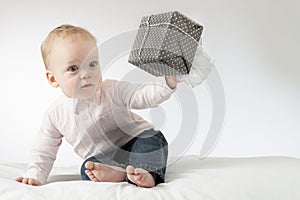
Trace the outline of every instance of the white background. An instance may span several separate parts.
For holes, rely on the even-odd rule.
[[[221,138],[210,156],[288,156],[300,157],[300,63],[299,59],[300,45],[300,1],[296,0],[194,0],[176,1],[172,0],[124,1],[108,0],[82,1],[26,1],[0,0],[0,57],[1,61],[0,70],[1,111],[0,116],[0,162],[28,162],[31,148],[41,123],[44,113],[53,100],[61,93],[59,89],[52,88],[47,82],[39,48],[42,41],[50,30],[61,24],[68,23],[84,27],[97,37],[100,43],[106,41],[115,35],[138,28],[141,16],[157,13],[178,10],[204,26],[203,45],[207,52],[215,61],[216,67],[222,78],[225,90],[226,100],[226,120]],[[203,85],[194,89],[198,99],[201,112],[199,134],[206,131],[209,123],[210,103],[208,93]],[[65,165],[80,164],[81,159],[73,153],[71,147],[64,142],[58,154],[56,165]],[[199,153],[201,148],[201,141],[197,138],[187,153]]]

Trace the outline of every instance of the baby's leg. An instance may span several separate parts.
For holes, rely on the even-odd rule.
[[[120,182],[124,181],[126,177],[126,173],[125,169],[121,167],[122,165],[115,162],[106,157],[102,156],[93,156],[86,160],[83,164],[81,168],[81,175],[83,180],[90,180],[96,182]]]
[[[129,160],[129,165],[126,169],[127,173],[127,179],[137,185],[141,187],[152,187],[160,183],[163,183],[165,179],[166,165],[167,161],[168,149],[168,145],[166,140],[160,131],[148,130],[142,133],[132,140],[125,146],[129,147],[130,151]]]

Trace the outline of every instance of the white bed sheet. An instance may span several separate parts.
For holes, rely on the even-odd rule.
[[[182,158],[169,166],[167,173],[167,182],[150,189],[146,188],[140,188],[127,183],[96,183],[88,181],[81,181],[78,172],[78,167],[69,167],[61,168],[55,167],[52,172],[47,184],[39,187],[30,186],[19,183],[13,180],[24,173],[26,165],[14,163],[4,164],[0,164],[0,200],[6,200],[15,199],[30,200],[61,199],[65,200],[86,199],[90,200],[99,199],[135,199],[139,200],[156,199],[162,199],[221,200],[300,200],[300,159],[288,157],[263,157],[241,158],[221,158],[211,157],[199,160],[197,156],[191,155]]]

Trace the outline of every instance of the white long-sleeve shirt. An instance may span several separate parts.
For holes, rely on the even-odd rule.
[[[42,183],[46,181],[54,162],[63,137],[71,144],[75,152],[83,159],[99,154],[103,154],[124,145],[144,130],[154,128],[152,124],[148,122],[138,115],[130,111],[130,109],[141,109],[155,107],[170,97],[173,91],[167,87],[159,84],[134,84],[123,81],[107,80],[103,82],[101,90],[96,93],[95,97],[87,100],[78,100],[64,96],[53,103],[46,113],[43,122],[33,149],[30,163],[27,168],[26,177],[34,178],[38,180]]]

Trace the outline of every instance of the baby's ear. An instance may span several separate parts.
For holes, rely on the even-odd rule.
[[[51,71],[47,70],[46,72],[46,76],[49,83],[51,85],[56,88],[60,86],[59,85],[58,82],[57,82],[55,77]]]

